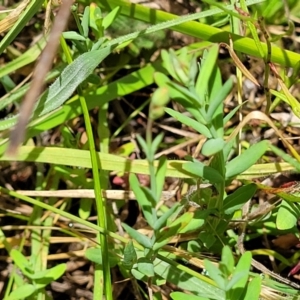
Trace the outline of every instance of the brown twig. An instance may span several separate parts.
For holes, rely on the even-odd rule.
[[[43,89],[44,84],[44,80],[48,72],[51,68],[53,60],[55,56],[59,43],[60,36],[66,26],[70,13],[70,8],[74,0],[64,0],[55,19],[49,38],[48,42],[40,57],[40,59],[35,68],[31,84],[29,89],[24,99],[20,109],[20,113],[19,117],[18,122],[15,127],[11,133],[9,146],[7,152],[10,155],[16,155],[18,147],[24,139],[26,128],[32,114],[34,106]]]

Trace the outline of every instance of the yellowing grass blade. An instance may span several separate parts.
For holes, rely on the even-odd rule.
[[[31,0],[25,0],[21,2],[17,8],[16,8],[2,20],[0,22],[0,34],[10,29],[18,19],[24,10],[27,6],[30,1]]]

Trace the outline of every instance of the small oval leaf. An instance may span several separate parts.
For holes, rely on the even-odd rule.
[[[224,180],[221,174],[216,170],[208,166],[207,166],[200,162],[196,161],[188,163],[187,163],[183,165],[182,166],[183,169],[189,172],[197,177],[206,179],[207,180],[212,183],[222,183]]]
[[[203,147],[202,148],[201,153],[206,156],[211,156],[219,152],[223,149],[225,145],[225,141],[224,140],[220,138],[215,138],[217,139],[210,139],[204,143]]]

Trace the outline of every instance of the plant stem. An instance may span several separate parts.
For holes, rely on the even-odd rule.
[[[96,152],[94,140],[92,127],[88,109],[85,98],[82,91],[80,84],[77,89],[82,110],[87,134],[92,166],[92,170],[94,182],[94,187],[98,221],[99,226],[103,228],[106,233],[107,227],[106,209],[105,200],[102,196],[102,188],[101,179],[99,175],[99,170],[101,170],[101,164],[98,157]],[[101,246],[102,260],[102,266],[95,266],[94,285],[94,293],[93,295],[94,299],[101,299],[103,295],[102,288],[99,288],[99,279],[102,278],[102,269],[103,271],[103,277],[105,290],[106,300],[112,300],[112,291],[109,260],[108,245],[107,235],[104,233],[99,233],[99,242]],[[72,61],[69,50],[65,41],[63,37],[61,37],[61,44],[65,54],[67,58],[68,63],[71,63]]]

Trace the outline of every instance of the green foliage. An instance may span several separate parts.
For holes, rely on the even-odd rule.
[[[90,248],[85,251],[85,257],[91,261],[100,265],[104,264],[103,263],[102,255],[101,250],[100,248]],[[114,255],[110,255],[109,258],[109,263],[111,268],[115,266],[116,266],[119,261],[118,257]]]
[[[243,105],[241,104],[224,116],[224,103],[234,86],[232,78],[223,82],[218,62],[219,47],[216,43],[228,43],[232,37],[232,49],[269,61],[294,68],[293,76],[281,75],[281,91],[269,91],[280,101],[285,101],[294,112],[298,112],[298,101],[290,94],[289,89],[298,80],[299,54],[260,41],[256,28],[258,16],[264,15],[266,22],[284,23],[283,4],[275,1],[266,1],[259,6],[253,7],[253,16],[239,17],[233,5],[226,6],[207,0],[207,11],[178,18],[161,11],[152,12],[147,8],[115,0],[86,5],[81,15],[76,9],[73,13],[78,29],[64,32],[62,37],[70,43],[63,45],[63,52],[56,68],[51,71],[46,81],[54,81],[44,92],[36,106],[30,126],[29,137],[59,125],[65,141],[56,147],[22,147],[18,159],[24,161],[45,162],[62,166],[50,171],[47,178],[40,181],[39,188],[45,189],[51,181],[53,173],[60,175],[55,180],[64,179],[72,187],[95,188],[97,214],[99,226],[87,221],[93,207],[93,202],[83,196],[78,213],[81,219],[64,211],[67,206],[58,209],[50,202],[46,204],[1,188],[3,192],[33,204],[37,208],[28,224],[40,225],[42,207],[100,232],[100,248],[89,248],[85,253],[85,257],[96,264],[95,283],[103,279],[99,271],[104,272],[104,281],[110,285],[109,269],[118,266],[124,276],[145,281],[149,287],[169,283],[189,292],[190,299],[259,299],[262,284],[273,287],[275,283],[249,273],[252,257],[250,252],[244,253],[237,262],[229,246],[235,246],[237,235],[231,229],[231,223],[239,216],[245,203],[251,199],[259,186],[247,182],[227,196],[226,189],[232,181],[256,165],[266,152],[271,151],[300,171],[299,162],[266,141],[261,141],[244,149],[238,155],[235,135],[228,137],[226,125]],[[158,85],[149,99],[149,115],[145,138],[136,137],[146,159],[132,161],[124,157],[107,153],[109,148],[108,127],[105,119],[108,114],[108,102],[154,84]],[[148,236],[126,224],[122,224],[130,239],[116,234],[113,216],[100,196],[102,191],[107,188],[107,170],[125,174],[130,171],[129,183],[151,232]],[[156,161],[156,155],[164,143],[164,134],[153,134],[152,127],[165,113],[203,136],[206,141],[200,149],[205,162],[189,157],[184,161],[168,161],[163,155]],[[6,247],[17,268],[21,271],[24,278],[16,274],[13,278],[16,287],[6,299],[18,299],[34,296],[64,273],[65,265],[61,264],[49,269],[36,269],[31,263],[41,243],[32,246],[33,253],[30,262],[18,251]],[[178,51],[162,49],[160,59],[111,82],[115,74],[136,59],[143,49],[151,49],[164,42],[165,30],[171,28],[207,41],[186,46]],[[13,103],[17,105],[27,89],[27,85],[14,92],[15,84],[9,74],[36,60],[46,41],[42,38],[37,44],[1,68],[0,72],[1,82],[10,93],[0,101],[1,109]],[[288,195],[278,194],[283,199],[274,212],[270,213],[272,232],[282,230],[296,233],[296,224],[300,214],[298,206],[299,198],[295,195]],[[88,142],[79,149],[79,139],[62,128],[66,122],[95,107],[99,108],[98,123],[99,143],[90,142],[94,134],[89,131]],[[178,177],[200,185],[195,191],[170,207],[160,204],[166,176]],[[32,1],[25,11],[24,16],[0,42],[0,53],[4,51],[22,28],[43,4],[39,1]],[[195,270],[189,266],[188,254],[196,256],[204,251],[221,256],[218,266],[208,260],[204,261],[207,275],[200,274],[200,266]],[[167,245],[173,238],[187,233],[193,235],[193,240],[180,244],[180,248],[187,256],[173,253]],[[16,122],[18,116],[14,115],[0,122],[0,130],[4,132],[0,147],[1,155],[8,141],[5,130],[10,129]],[[240,23],[242,19],[249,29],[249,37],[240,36],[238,32],[221,29],[230,22],[233,29],[234,17]],[[106,285],[104,293],[99,286],[95,285],[95,299],[100,299],[105,292],[106,299],[112,298]],[[103,61],[107,62],[113,56],[119,59],[112,63],[113,67],[102,72],[100,65]],[[150,186],[142,186],[136,173],[150,175]],[[241,1],[242,8],[246,13],[248,6],[262,1]],[[182,299],[187,296],[180,291],[171,294],[172,299]],[[122,242],[109,244],[111,248],[106,252],[108,236]],[[94,178],[90,179],[83,168],[92,169]],[[298,7],[297,1],[288,1],[293,11]],[[173,108],[178,106],[184,108],[189,116]],[[157,24],[149,28],[143,21],[150,21]],[[2,155],[1,161],[12,161],[10,157]],[[130,146],[123,155],[127,157],[132,153]],[[143,102],[135,114],[147,106]],[[85,126],[91,125],[89,118],[85,118]],[[47,220],[47,226],[52,226],[52,220]],[[205,22],[192,22],[202,18]],[[95,175],[100,170],[99,181]],[[201,183],[210,184],[205,189]],[[177,104],[171,108],[170,101]],[[133,26],[137,32],[130,32]],[[273,53],[266,53],[270,47]],[[100,149],[100,153],[95,152],[96,147]],[[125,123],[130,123],[130,115]],[[191,51],[198,48],[202,51]]]
[[[61,277],[64,273],[66,269],[66,264],[60,264],[52,268],[37,272],[34,271],[34,267],[29,262],[23,255],[19,250],[11,249],[10,255],[16,267],[20,270],[22,274],[26,279],[26,282],[19,274],[15,273],[14,276],[17,277],[16,282],[18,282],[17,287],[9,294],[8,299],[10,300],[23,299],[31,296],[38,293],[40,289],[42,289],[55,280]]]
[[[224,291],[224,299],[232,300],[237,299],[259,299],[259,293],[261,285],[261,278],[258,276],[254,277],[249,283],[249,272],[251,264],[251,252],[245,252],[241,257],[237,265],[235,266],[233,254],[228,246],[225,246],[222,251],[222,258],[218,268],[213,263],[208,260],[205,260],[205,267],[208,274],[217,284],[218,288]],[[186,294],[179,292],[175,292],[171,294],[172,299],[176,300],[180,300],[186,298]],[[189,298],[197,300],[203,300],[218,299],[215,297],[209,297],[199,296],[202,294],[200,292],[198,296],[191,295]]]

